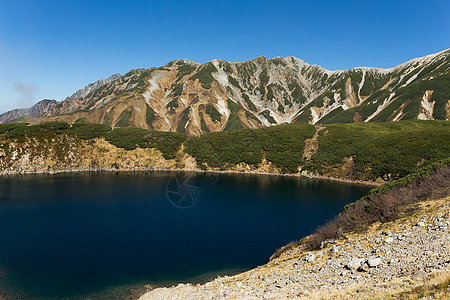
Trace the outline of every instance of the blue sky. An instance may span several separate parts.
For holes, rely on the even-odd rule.
[[[318,64],[330,70],[347,69],[358,66],[391,67],[413,58],[441,51],[450,47],[450,0],[438,1],[387,1],[383,0],[361,1],[342,0],[338,1],[172,1],[95,1],[0,0],[0,111],[29,106],[44,98],[62,100],[87,84],[115,73],[123,74],[133,68],[161,66],[174,59],[185,58],[198,62],[204,62],[217,58],[232,61],[245,61],[261,55],[271,58],[277,56],[296,56],[310,63]]]

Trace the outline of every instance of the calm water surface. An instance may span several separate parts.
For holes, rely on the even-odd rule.
[[[187,282],[201,282],[221,274],[231,274],[266,263],[275,250],[293,240],[297,240],[313,231],[316,227],[340,212],[347,203],[354,201],[369,191],[368,187],[325,181],[284,177],[244,175],[221,175],[155,173],[137,174],[74,174],[0,177],[0,298],[15,299],[130,299],[145,291],[144,284],[156,286]]]

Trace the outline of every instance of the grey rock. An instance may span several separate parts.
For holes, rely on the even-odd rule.
[[[308,262],[314,262],[316,258],[316,255],[314,253],[310,252],[306,254],[305,260]]]
[[[266,287],[265,292],[269,292],[269,293],[274,291],[278,288],[274,285],[270,285]]]
[[[387,244],[389,244],[393,243],[394,239],[391,237],[389,237],[384,240]]]
[[[357,270],[361,265],[363,261],[363,259],[357,258],[353,258],[347,263],[346,267],[350,270]]]
[[[369,258],[367,261],[368,266],[373,267],[371,268],[376,267],[382,264],[382,259],[380,258]]]

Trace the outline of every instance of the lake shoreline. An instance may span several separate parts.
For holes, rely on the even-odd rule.
[[[202,173],[206,174],[211,173],[223,174],[264,175],[275,176],[292,177],[310,179],[315,179],[340,182],[345,183],[372,186],[376,187],[381,185],[384,183],[370,181],[358,180],[311,174],[306,175],[298,174],[285,174],[265,172],[248,171],[228,170],[206,170],[192,169],[170,168],[121,168],[117,169],[113,168],[100,168],[96,169],[72,169],[50,170],[18,171],[0,171],[0,176],[32,175],[35,174],[47,174],[52,175],[52,174],[75,173],[130,173],[153,172],[167,172],[171,173],[182,172],[187,172]]]

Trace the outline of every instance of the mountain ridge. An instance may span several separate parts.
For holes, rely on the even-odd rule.
[[[450,116],[450,48],[440,52],[411,60],[388,69],[372,67],[355,67],[349,70],[328,70],[318,65],[312,65],[296,57],[276,57],[268,59],[262,56],[243,62],[229,62],[217,59],[201,64],[185,59],[174,60],[161,67],[145,69],[134,69],[124,75],[114,74],[105,80],[101,79],[88,85],[37,116],[23,113],[21,121],[36,123],[48,120],[103,123],[116,127],[130,126],[156,130],[186,132],[191,135],[199,135],[206,132],[248,128],[260,128],[284,123],[303,122],[314,124],[348,122],[393,121],[404,119],[439,119],[448,120]],[[8,122],[18,115],[7,113],[0,115],[0,123]]]

